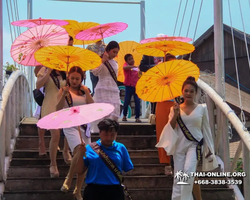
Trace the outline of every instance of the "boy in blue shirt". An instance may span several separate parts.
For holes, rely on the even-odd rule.
[[[87,185],[84,190],[83,200],[124,200],[123,188],[120,183],[120,180],[114,175],[114,171],[104,162],[102,157],[100,157],[100,153],[96,153],[99,151],[94,150],[92,144],[86,146],[86,148],[84,144],[79,147],[79,154],[80,158],[77,164],[77,173],[82,174],[88,169],[85,181]],[[133,169],[133,165],[126,148],[123,144],[115,141],[116,136],[119,129],[119,125],[116,121],[109,119],[103,119],[98,125],[100,132],[100,138],[94,145],[95,146],[104,152],[121,173],[123,171],[127,172]]]

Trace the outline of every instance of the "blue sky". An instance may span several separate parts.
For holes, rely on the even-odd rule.
[[[56,19],[72,19],[80,22],[87,21],[91,21],[99,23],[120,22],[124,22],[128,24],[128,28],[123,32],[117,35],[105,39],[105,44],[112,40],[115,40],[119,42],[127,40],[140,41],[140,6],[136,4],[112,4],[94,3],[72,2],[64,2],[48,0],[33,0],[33,18],[40,18],[38,17]],[[149,0],[145,0],[146,8],[145,7],[146,25],[145,33],[147,38],[150,37],[155,37],[157,34],[162,33],[172,36],[173,34],[180,2],[182,2],[178,21],[176,27],[175,36],[185,36],[196,39],[210,27],[214,24],[213,7],[213,0],[203,0],[202,8],[196,35],[196,37],[194,38],[194,32],[197,20],[201,0]],[[3,0],[3,19],[4,25],[3,29],[4,35],[4,65],[7,61],[13,63],[10,53],[11,42],[10,37],[10,28],[7,11],[6,1]],[[239,5],[238,1],[234,0],[230,0],[230,4],[232,15],[232,22],[234,27],[240,30],[243,30]],[[250,18],[250,2],[247,0],[240,0],[245,29],[246,33],[250,33],[250,26],[249,22]],[[18,4],[19,20],[27,18],[27,0],[18,0]],[[230,26],[228,6],[228,0],[223,0],[223,22]],[[187,34],[189,22],[194,1],[195,3],[193,15],[188,36]],[[186,2],[188,2],[182,27],[181,25]],[[126,0],[129,1],[140,1],[138,0]],[[20,30],[24,31],[27,29],[23,28]]]

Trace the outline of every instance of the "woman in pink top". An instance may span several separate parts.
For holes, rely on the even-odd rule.
[[[127,114],[128,106],[131,100],[132,95],[134,96],[135,106],[135,122],[139,123],[142,121],[139,119],[140,113],[140,100],[137,95],[135,89],[136,84],[138,80],[138,74],[139,70],[138,67],[134,66],[134,60],[132,55],[130,54],[126,54],[124,58],[126,63],[125,63],[123,67],[125,79],[124,83],[125,87],[125,98],[123,112],[124,117],[123,117],[122,121],[127,121],[127,117],[126,119]]]

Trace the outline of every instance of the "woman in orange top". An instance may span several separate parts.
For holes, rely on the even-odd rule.
[[[170,100],[171,101],[158,102],[156,105],[156,128],[157,142],[159,142],[159,139],[162,131],[164,127],[167,123],[168,121],[168,117],[170,112],[170,108],[174,105],[174,102]],[[164,149],[165,148],[158,148],[158,152],[159,158],[160,163],[166,163],[167,165],[165,168],[165,174],[168,175],[172,175],[172,170],[170,164],[170,155],[169,157]],[[171,54],[167,53],[165,57],[165,61],[169,61],[174,60],[177,58]]]

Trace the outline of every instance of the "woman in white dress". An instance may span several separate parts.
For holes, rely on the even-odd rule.
[[[174,163],[174,172],[181,171],[186,173],[195,172],[197,165],[198,161],[202,155],[199,150],[199,143],[203,149],[203,170],[206,171],[212,170],[218,166],[214,153],[214,145],[211,133],[208,117],[208,112],[205,104],[199,104],[195,103],[195,98],[197,93],[198,87],[194,77],[188,77],[183,84],[182,88],[182,92],[184,100],[184,104],[178,105],[177,103],[172,107],[170,111],[168,124],[165,126],[161,135],[159,143],[155,146],[159,147],[163,147],[167,151],[168,155],[173,155]],[[193,198],[192,191],[193,187],[194,177],[189,176],[191,177],[187,180],[189,184],[185,185],[178,185],[177,182],[179,181],[176,177],[174,181],[172,193],[172,200],[192,200]],[[191,136],[187,132],[184,136],[183,130],[186,128],[179,128],[184,124],[191,134]],[[192,139],[192,135],[194,139]]]
[[[119,44],[115,41],[111,41],[107,46],[104,53],[102,57],[102,64],[97,68],[92,70],[93,74],[96,76],[98,76],[99,80],[96,86],[95,90],[94,99],[95,103],[109,103],[113,105],[115,109],[114,110],[111,114],[104,118],[109,118],[118,121],[118,120],[120,116],[120,100],[119,89],[116,82],[117,80],[118,69],[118,65],[116,61],[114,59],[117,55],[120,49]],[[92,128],[92,132],[99,132],[97,125],[100,120],[96,121],[91,124]]]
[[[57,109],[60,109],[75,106],[92,103],[94,102],[90,94],[90,90],[85,86],[81,84],[84,78],[84,73],[80,67],[72,67],[68,74],[67,82],[67,86],[63,87],[58,93],[58,100]],[[77,153],[78,146],[81,144],[81,139],[79,135],[78,127],[73,127],[69,128],[64,128],[63,130],[64,134],[67,139],[70,148],[73,153],[73,157],[71,163],[69,171],[61,189],[64,192],[68,192],[72,182],[73,177],[75,173],[75,166],[78,158]],[[81,191],[82,186],[84,179],[84,175],[82,175],[77,177],[75,189],[73,193],[76,200],[82,200]],[[80,128],[81,136],[86,145],[91,143],[89,125],[82,125]]]

